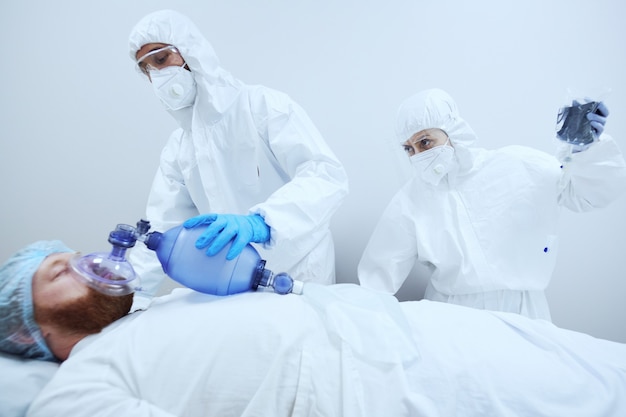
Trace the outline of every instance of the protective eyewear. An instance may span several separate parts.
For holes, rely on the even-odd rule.
[[[149,52],[137,60],[137,69],[148,77],[151,70],[160,69],[169,66],[180,65],[176,62],[176,58],[181,56],[178,50],[174,45],[169,45]]]

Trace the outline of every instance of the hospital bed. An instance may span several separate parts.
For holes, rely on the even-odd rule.
[[[23,417],[30,403],[52,377],[56,371],[59,365],[55,363],[36,360],[26,360],[6,354],[0,352],[0,416],[5,417]]]
[[[492,416],[515,415],[550,416],[626,416],[626,345],[558,328],[548,322],[506,313],[493,313],[429,301],[396,303],[394,298],[346,283],[332,287],[307,286],[304,296],[249,293],[226,297],[206,296],[183,288],[156,300],[147,311],[125,318],[89,340],[59,368],[54,364],[1,357],[2,417],[21,416],[34,398],[35,416],[99,415],[108,416],[250,416],[254,415],[335,416]],[[154,332],[156,322],[162,331]]]

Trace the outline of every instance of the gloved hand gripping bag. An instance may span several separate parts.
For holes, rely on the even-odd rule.
[[[592,101],[584,104],[579,104],[575,102],[570,106],[560,108],[557,117],[557,139],[573,145],[587,145],[592,143],[597,139],[597,135],[591,125],[591,123],[587,118],[587,114],[594,112],[598,109],[598,101]]]

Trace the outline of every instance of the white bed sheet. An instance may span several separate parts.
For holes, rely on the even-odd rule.
[[[0,353],[0,416],[5,417],[24,417],[28,407],[32,401],[53,376],[59,365],[54,363],[36,360],[27,360],[11,355]]]
[[[496,416],[511,415],[624,416],[626,409],[626,345],[602,340],[556,328],[552,324],[505,313],[492,313],[428,301],[397,303],[390,297],[347,284],[330,288],[306,284],[304,296],[250,293],[224,298],[213,298],[181,289],[157,303],[147,311],[129,317],[107,331],[80,344],[35,401],[29,417],[47,417],[75,415],[124,416],[384,416]]]

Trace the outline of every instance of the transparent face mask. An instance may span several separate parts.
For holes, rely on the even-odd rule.
[[[133,231],[123,225],[119,225],[109,236],[109,241],[113,246],[110,252],[103,252],[93,253],[82,256],[78,254],[70,259],[70,265],[77,279],[98,291],[107,295],[122,296],[140,290],[139,279],[130,263],[125,258],[126,250],[133,246],[135,242]]]
[[[129,294],[135,291],[135,272],[131,269],[125,268],[125,263],[108,258],[108,254],[104,253],[94,253],[84,256],[76,255],[70,260],[70,264],[77,279],[100,292],[109,295],[120,296]]]

